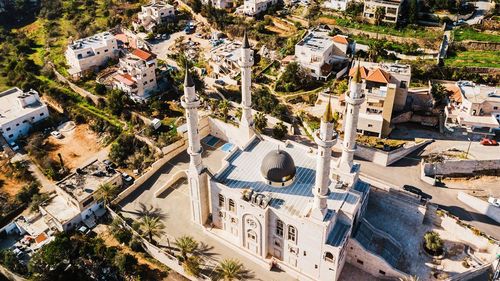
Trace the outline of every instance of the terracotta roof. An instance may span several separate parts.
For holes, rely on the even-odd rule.
[[[347,44],[349,43],[348,39],[344,36],[338,35],[336,35],[331,39],[335,42],[342,44]]]
[[[118,74],[113,77],[113,78],[118,81],[123,83],[128,86],[131,86],[135,84],[135,82],[129,74]]]
[[[154,55],[146,51],[140,49],[136,49],[131,53],[134,55],[144,60],[148,60],[155,56]]]
[[[368,70],[363,66],[359,67],[359,68],[361,76],[361,79],[366,79],[368,72]],[[356,72],[357,67],[352,67],[349,72],[349,76],[352,77],[353,77]]]
[[[370,71],[367,76],[366,79],[366,80],[374,82],[383,83],[389,83],[390,75],[386,72],[383,70],[379,68],[377,68],[375,69]]]
[[[462,97],[461,92],[459,88],[456,84],[443,84],[444,88],[450,92],[451,92],[450,99],[451,100],[460,103],[462,102]]]
[[[35,242],[38,243],[40,243],[44,241],[48,238],[45,233],[43,233],[39,234],[35,239]]]

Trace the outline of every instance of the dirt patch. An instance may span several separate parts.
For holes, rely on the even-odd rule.
[[[61,132],[64,137],[61,139],[57,139],[51,136],[47,141],[48,146],[52,148],[48,155],[56,161],[59,161],[58,153],[61,153],[65,166],[70,169],[73,169],[80,166],[88,160],[96,156],[97,152],[101,150],[100,140],[98,136],[86,125],[78,125],[72,130],[64,132]]]
[[[15,196],[22,188],[25,184],[25,183],[16,179],[12,177],[9,177],[6,175],[12,172],[9,166],[8,165],[8,160],[4,159],[0,159],[0,193],[5,193],[9,195],[9,197],[15,197]]]
[[[496,176],[481,176],[483,177],[471,178],[448,178],[444,180],[448,188],[453,189],[458,189],[467,193],[473,196],[481,198],[486,199],[490,196],[496,197],[500,197],[500,190],[498,187],[498,182],[500,177]]]

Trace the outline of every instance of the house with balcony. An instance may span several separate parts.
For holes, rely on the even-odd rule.
[[[364,6],[363,17],[372,22],[376,21],[375,20],[375,15],[377,8],[381,7],[384,11],[384,16],[382,19],[383,22],[392,23],[397,23],[399,18],[402,6],[404,0],[368,0],[364,2]]]
[[[113,87],[121,90],[130,96],[134,100],[139,101],[143,101],[148,98],[157,87],[156,72],[157,65],[156,64],[156,55],[140,49],[134,49],[134,50],[126,53],[119,61],[118,65],[119,69],[117,73],[113,78]]]
[[[278,4],[278,0],[244,0],[244,2],[241,10],[243,14],[247,15],[248,16],[255,16],[264,12],[272,6]]]
[[[345,11],[346,10],[348,5],[352,0],[326,0],[323,4],[322,6],[325,8],[330,9],[341,11]]]
[[[329,36],[330,30],[322,28],[317,28],[310,30],[304,38],[295,45],[295,60],[304,68],[308,70],[310,75],[316,79],[321,80],[326,80],[333,72],[339,66],[349,61],[349,58],[355,53],[355,42],[349,39],[348,37],[341,35]]]
[[[500,95],[499,88],[485,85],[478,85],[469,81],[457,81],[456,85],[458,89],[454,95],[450,96],[447,106],[445,108],[446,119],[445,123],[448,128],[460,127],[465,129],[470,132],[489,133],[499,130],[500,124]]]
[[[175,7],[169,4],[164,1],[159,1],[153,0],[150,4],[141,6],[141,10],[138,14],[138,19],[132,23],[135,30],[139,30],[142,26],[146,32],[152,32],[155,26],[164,22],[167,22],[175,17]]]
[[[202,0],[202,3],[206,5],[210,2],[214,8],[221,9],[225,9],[233,7],[233,0]]]
[[[118,54],[118,48],[117,41],[114,36],[114,35],[109,32],[103,32],[89,37],[77,40],[68,45],[65,54],[66,60],[69,67],[68,72],[72,77],[79,77],[84,73],[90,71],[95,71],[107,63],[111,59],[117,58]]]
[[[240,74],[240,67],[238,63],[241,56],[241,51],[242,43],[238,41],[233,41],[225,40],[224,43],[214,47],[207,53],[206,58],[212,71],[211,78],[224,80],[227,84],[237,85],[237,78]]]

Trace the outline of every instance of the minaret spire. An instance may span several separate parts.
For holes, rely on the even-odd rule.
[[[355,149],[355,144],[359,114],[360,105],[364,102],[364,98],[362,94],[361,83],[361,78],[360,63],[359,61],[357,67],[349,86],[349,93],[345,98],[347,106],[344,122],[344,137],[342,145],[342,154],[338,166],[339,172],[343,174],[350,174],[354,173],[353,169],[353,161]]]
[[[200,137],[198,127],[198,108],[200,105],[200,101],[196,94],[194,82],[187,66],[186,69],[184,84],[184,94],[181,98],[181,104],[186,111],[186,115],[188,142],[188,146],[187,151],[190,157],[190,163],[187,172],[188,181],[190,190],[191,202],[192,218],[195,223],[202,225],[205,223],[208,217],[209,209],[207,200],[208,188],[208,181],[204,168],[201,155],[202,151],[200,141]]]
[[[251,68],[254,63],[254,55],[253,51],[250,47],[247,31],[245,31],[241,50],[241,54],[239,63],[241,70],[241,89],[242,99],[241,103],[242,111],[241,123],[240,127],[241,127],[245,136],[246,140],[249,140],[253,136],[254,132],[252,128],[253,126],[253,119],[251,105],[252,107],[251,94]]]
[[[331,96],[329,96],[328,103],[322,118],[319,131],[315,131],[314,138],[318,146],[315,185],[312,192],[314,196],[312,209],[311,213],[311,217],[322,221],[327,209],[327,200],[329,192],[331,154],[331,150],[337,139],[337,135],[334,129],[334,120],[331,105]]]

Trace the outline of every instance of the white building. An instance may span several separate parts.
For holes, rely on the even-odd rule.
[[[157,25],[170,20],[175,17],[175,7],[163,1],[159,1],[153,0],[150,4],[141,6],[141,10],[138,14],[138,19],[133,24],[134,29],[137,30],[142,26],[147,32],[152,32],[154,27]]]
[[[242,45],[240,42],[234,41],[225,40],[225,42],[217,46],[212,48],[207,54],[207,60],[212,71],[213,78],[218,79],[223,79],[226,83],[236,85],[237,83],[236,77],[240,74],[240,68],[238,64],[238,60],[240,59],[241,52],[240,50]]]
[[[370,21],[373,22],[375,21],[375,16],[377,8],[382,8],[384,11],[384,16],[382,19],[383,22],[393,23],[397,23],[401,10],[402,5],[404,2],[404,0],[368,0],[364,2],[364,7],[363,16]]]
[[[302,67],[310,71],[311,76],[317,79],[327,79],[332,72],[335,64],[341,64],[347,61],[349,56],[354,53],[355,47],[355,43],[351,41],[345,36],[340,35],[330,36],[329,34],[329,30],[318,28],[309,31],[307,35],[295,46],[295,59]]]
[[[47,106],[41,101],[37,92],[33,90],[26,92],[24,92],[18,88],[13,88],[0,93],[0,130],[4,138],[9,142],[14,141],[21,136],[26,136],[29,132],[31,125],[49,117],[49,112]]]
[[[103,32],[86,38],[80,39],[68,45],[65,55],[67,62],[68,67],[69,65],[68,73],[73,76],[81,76],[83,72],[96,70],[103,65],[110,59],[116,58],[118,53],[118,47],[117,42],[113,35],[109,32]]]
[[[279,0],[244,0],[243,8],[242,11],[245,15],[250,16],[255,16],[266,11],[266,10],[272,6],[277,4]]]
[[[450,103],[445,107],[446,121],[447,126],[458,126],[473,131],[484,129],[491,131],[500,127],[500,97],[499,88],[483,85],[477,85],[472,82],[466,81],[458,81],[456,84],[459,90],[459,95],[455,95],[450,98]]]
[[[133,99],[139,101],[146,100],[157,87],[156,72],[156,55],[140,49],[135,49],[131,52],[126,53],[124,57],[120,59],[118,73],[113,78],[114,87],[123,91],[129,95]]]
[[[192,220],[214,235],[263,266],[277,265],[298,280],[338,280],[349,250],[348,242],[362,216],[368,202],[369,185],[358,179],[359,165],[353,163],[359,106],[364,102],[359,75],[352,79],[348,99],[349,107],[341,160],[332,159],[331,150],[337,139],[337,135],[333,128],[333,114],[331,106],[327,106],[319,130],[314,133],[317,149],[289,141],[283,142],[255,133],[252,120],[250,86],[250,70],[253,60],[249,46],[244,38],[240,63],[242,70],[242,116],[239,128],[225,123],[218,125],[218,137],[229,140],[238,146],[226,156],[220,170],[210,177],[203,163],[198,124],[198,108],[200,104],[191,77],[187,72],[184,87],[185,93],[180,102],[186,111],[190,164],[187,173],[191,199]]]
[[[323,3],[323,7],[328,8],[326,9],[331,9],[335,10],[344,11],[346,10],[348,5],[352,0],[328,0]]]
[[[231,8],[233,5],[233,0],[202,0],[202,3],[206,5],[210,2],[209,1],[211,2],[212,6],[218,9],[222,9]]]
[[[103,163],[96,160],[82,168],[78,168],[75,173],[70,175],[56,184],[56,195],[40,206],[40,211],[46,219],[48,225],[55,228],[60,231],[66,231],[72,229],[82,222],[89,227],[95,226],[95,220],[105,213],[104,204],[102,201],[98,201],[95,197],[96,191],[104,184],[109,184],[115,186],[122,186],[122,178],[119,172],[107,166]]]

